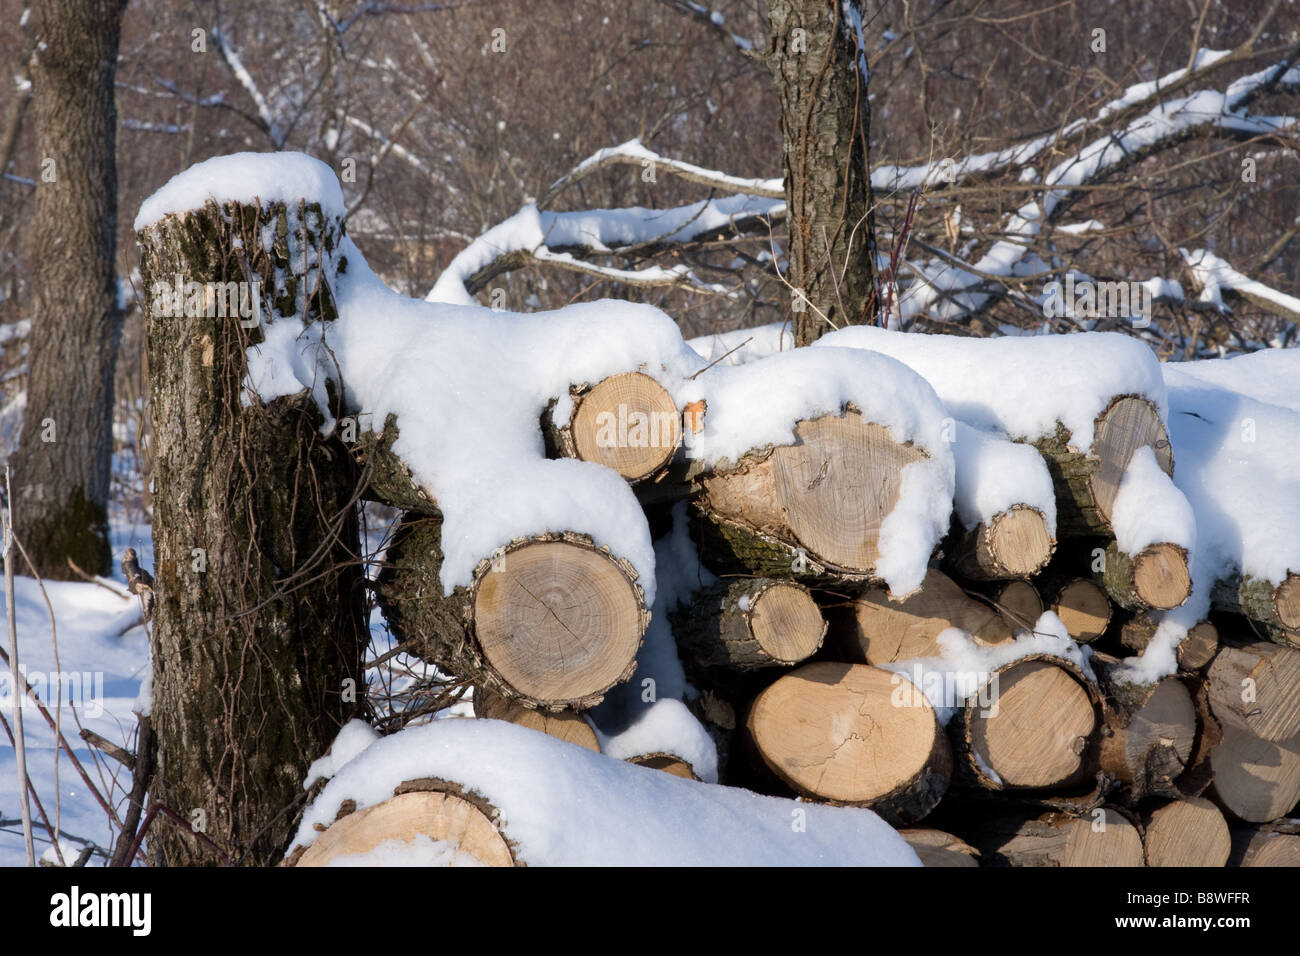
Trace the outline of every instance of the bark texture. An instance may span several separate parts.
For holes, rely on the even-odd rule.
[[[152,654],[158,765],[151,796],[193,822],[239,864],[268,865],[281,857],[293,833],[305,771],[357,709],[365,631],[354,497],[358,480],[347,450],[337,438],[320,436],[321,414],[306,391],[264,404],[244,388],[248,347],[263,339],[261,324],[245,329],[238,318],[168,315],[153,295],[145,295],[155,446],[155,604]],[[147,292],[179,275],[189,282],[262,281],[263,321],[331,320],[336,315],[328,285],[318,282],[310,289],[294,271],[306,244],[326,260],[340,241],[340,225],[323,219],[319,207],[247,206],[233,204],[165,218],[142,232],[142,278]],[[179,827],[158,825],[148,837],[152,863],[164,865],[214,864],[218,859]]]
[[[783,170],[790,225],[789,282],[794,288],[794,324],[796,345],[808,344],[833,327],[870,322],[875,282],[868,141],[870,121],[865,52],[858,49],[862,18],[858,0],[774,0],[769,5],[769,35],[766,58],[777,85],[784,143]]]
[[[41,166],[32,225],[33,260],[40,263],[32,281],[33,317],[25,421],[18,449],[12,458],[15,529],[37,571],[45,578],[73,579],[69,559],[90,573],[109,574],[111,567],[107,512],[110,488],[113,373],[122,324],[114,260],[117,220],[115,72],[123,4],[120,0],[43,0],[34,11],[40,43],[33,70],[37,163]]]

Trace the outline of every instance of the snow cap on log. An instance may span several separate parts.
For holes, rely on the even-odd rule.
[[[167,215],[200,209],[211,200],[220,205],[228,202],[269,204],[281,202],[292,208],[302,200],[319,204],[325,217],[339,218],[344,214],[345,207],[340,185],[335,172],[325,163],[300,152],[253,153],[245,152],[212,158],[194,165],[174,176],[142,204],[133,226],[135,231],[141,231]]]
[[[509,847],[514,862],[532,866],[705,865],[919,865],[916,856],[899,835],[873,812],[859,808],[825,807],[682,779],[668,773],[654,773],[520,727],[497,721],[447,719],[407,729],[374,743],[339,772],[306,811],[293,844],[309,848],[348,806],[360,810],[387,802],[404,783],[419,781],[426,787],[442,787],[481,808]]]
[[[952,449],[947,437],[951,421],[931,386],[901,363],[884,356],[848,349],[797,349],[738,366],[715,366],[686,384],[678,395],[682,403],[704,399],[708,408],[704,429],[693,437],[688,453],[718,474],[752,456],[760,457],[769,449],[796,446],[808,440],[810,422],[854,414],[864,428],[877,427],[912,459],[899,467],[897,498],[876,531],[873,514],[844,514],[842,520],[863,523],[866,552],[876,551],[869,575],[886,582],[895,594],[906,594],[919,587],[934,549],[948,528],[955,479]],[[828,461],[817,474],[816,461],[790,464],[794,471],[806,466],[812,469],[798,494],[832,496],[836,482],[854,483],[853,469],[828,470]],[[844,560],[820,554],[821,559],[850,572]],[[811,559],[819,558],[815,544],[804,540]],[[844,440],[859,444],[867,439],[848,434]],[[866,470],[873,458],[857,466]]]

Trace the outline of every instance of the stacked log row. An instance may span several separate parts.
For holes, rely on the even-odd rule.
[[[1298,619],[1290,587],[1263,589],[1251,580],[1216,592],[1218,604],[1259,623],[1263,643],[1210,619],[1199,623],[1177,647],[1179,675],[1143,684],[1122,655],[1144,652],[1158,629],[1157,613],[1186,599],[1186,552],[1160,543],[1128,555],[1118,549],[1109,520],[1119,484],[1136,449],[1149,444],[1167,472],[1173,461],[1152,404],[1122,395],[1098,418],[1090,448],[1070,448],[1066,433],[1036,444],[1056,482],[1059,544],[1033,508],[1012,508],[966,529],[955,524],[918,591],[893,596],[879,579],[880,528],[898,500],[902,469],[926,455],[853,410],[794,423],[794,441],[706,467],[683,453],[683,435],[707,427],[701,405],[684,420],[663,385],[638,372],[575,387],[543,413],[540,425],[551,454],[600,463],[624,476],[648,508],[685,497],[699,560],[717,579],[668,613],[680,658],[698,695],[687,703],[719,743],[722,783],[833,804],[868,807],[899,828],[928,865],[1162,866],[1287,859],[1290,835],[1242,827],[1270,826],[1300,801],[1300,673],[1285,640]],[[397,422],[364,431],[358,450],[373,492],[407,509],[378,582],[379,601],[404,645],[475,686],[477,714],[520,724],[595,750],[597,737],[580,713],[630,676],[649,614],[630,566],[577,534],[546,532],[518,540],[479,565],[470,584],[445,595],[439,585],[441,519],[434,500],[391,453]],[[977,651],[999,653],[1038,628],[1044,610],[1055,613],[1074,642],[1096,645],[1089,671],[1068,659],[1034,651],[1010,655],[955,697],[944,687],[941,702],[909,662],[942,658],[945,630],[965,631]],[[655,752],[627,758],[641,766],[692,779],[693,767],[673,753]],[[511,859],[479,824],[466,839],[475,858]],[[444,811],[481,824],[451,793],[415,810],[428,821]],[[938,808],[954,808],[954,828],[930,829],[927,819]],[[962,807],[988,807],[995,810],[962,827]]]

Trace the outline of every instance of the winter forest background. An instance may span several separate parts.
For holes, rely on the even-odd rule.
[[[240,151],[292,151],[317,157],[341,177],[347,232],[391,290],[422,300],[443,276],[464,300],[524,314],[612,297],[657,306],[676,320],[685,338],[811,321],[787,278],[791,248],[786,199],[791,151],[781,112],[792,92],[765,57],[770,20],[807,4],[782,0],[273,0],[264,3],[131,0],[122,4],[0,0],[0,455],[29,483],[21,440],[31,443],[29,374],[44,368],[41,386],[74,414],[78,448],[109,444],[108,454],[68,467],[109,490],[87,501],[90,527],[106,505],[108,552],[94,542],[36,556],[61,619],[63,668],[104,673],[102,709],[85,725],[130,751],[136,730],[131,708],[145,680],[148,644],[134,602],[85,580],[104,575],[125,584],[121,562],[126,547],[152,568],[150,396],[139,255],[133,221],[143,201],[175,174],[203,160]],[[1285,348],[1298,344],[1300,322],[1300,7],[1294,0],[869,0],[843,7],[859,16],[870,108],[862,109],[871,183],[870,227],[877,247],[869,298],[834,309],[901,330],[990,338],[1020,331],[1117,331],[1143,340],[1163,362]],[[117,60],[100,119],[116,138],[84,158],[94,169],[115,168],[116,191],[100,190],[94,229],[73,249],[60,248],[54,204],[38,217],[47,136],[67,143],[88,130],[81,120],[63,121],[41,100],[39,65],[33,66],[43,18],[111,24],[120,14]],[[53,856],[86,854],[101,864],[114,849],[131,786],[131,768],[74,738],[88,776],[55,758],[55,740],[37,717],[29,773],[52,821],[58,807],[68,842]],[[1067,276],[1139,284],[1152,298],[1150,321],[1053,309],[1046,285]],[[391,656],[371,684],[380,729],[450,700],[430,694],[430,679],[418,663]],[[12,750],[0,739],[0,862],[23,861]],[[92,283],[53,287],[41,277],[53,260],[84,263],[86,276],[110,270],[116,298]],[[45,596],[19,580],[19,632],[45,633]],[[366,660],[382,659],[393,644],[378,612]],[[365,531],[378,546],[393,515],[372,505]],[[88,50],[104,49],[118,25],[84,41]],[[497,248],[475,239],[505,223]],[[56,177],[80,177],[75,152]],[[12,489],[22,533],[24,485]]]

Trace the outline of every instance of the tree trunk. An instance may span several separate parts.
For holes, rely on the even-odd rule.
[[[18,449],[12,457],[15,531],[38,572],[46,578],[74,579],[69,559],[90,573],[109,574],[111,567],[107,512],[110,490],[114,366],[122,323],[114,264],[117,219],[115,78],[122,0],[46,0],[36,6],[38,49],[33,74],[37,158],[41,169],[32,224],[32,260],[39,263],[32,282],[33,318],[25,420]]]
[[[774,0],[769,5],[769,35],[766,58],[778,88],[784,144],[783,168],[790,234],[787,277],[792,288],[796,346],[808,345],[832,327],[871,322],[875,275],[873,256],[874,234],[869,173],[870,114],[865,49],[860,49],[863,18],[858,0]]]
[[[224,283],[261,278],[264,321],[297,321],[295,263],[303,262],[303,245],[333,251],[342,235],[338,221],[324,221],[319,205],[298,209],[210,204],[202,211],[165,217],[141,233],[155,449],[155,604],[152,654],[159,767],[151,797],[189,819],[239,864],[265,865],[281,857],[291,836],[305,772],[356,710],[365,632],[355,499],[357,477],[341,441],[320,436],[321,414],[307,391],[263,404],[245,389],[248,348],[264,339],[260,323],[246,329],[237,317],[206,315],[219,310],[189,308],[178,318],[155,291],[181,281]],[[152,862],[164,865],[212,864],[219,861],[179,827],[158,825],[148,837]],[[335,317],[326,277],[302,300],[308,320],[330,321]]]

